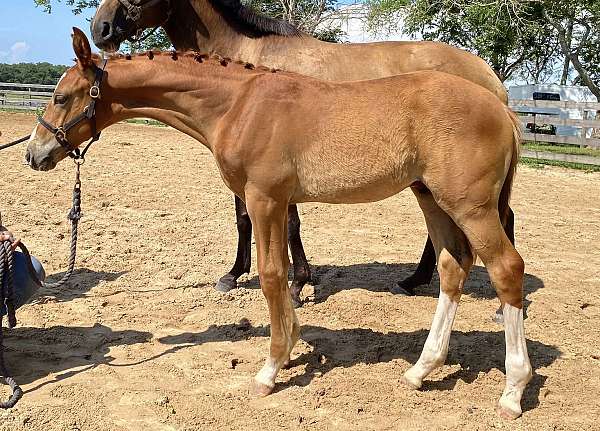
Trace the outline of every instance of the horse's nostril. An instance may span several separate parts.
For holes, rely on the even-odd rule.
[[[25,159],[28,164],[31,164],[31,155],[29,150],[27,150],[25,155]]]
[[[101,34],[102,36],[105,40],[111,37],[112,35],[112,28],[110,23],[108,22],[103,22],[102,25],[102,32]]]

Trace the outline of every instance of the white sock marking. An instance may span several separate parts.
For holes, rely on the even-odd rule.
[[[435,369],[444,364],[447,354],[449,341],[453,323],[458,305],[458,302],[453,301],[448,295],[441,290],[438,302],[432,325],[420,357],[416,364],[407,371],[404,376],[408,381],[416,387],[420,387],[423,379]]]
[[[505,360],[506,374],[506,386],[500,401],[500,406],[511,411],[515,414],[520,414],[521,410],[520,401],[524,390],[532,375],[532,369],[527,351],[526,340],[524,335],[523,310],[505,303],[503,310],[505,330],[506,356]]]

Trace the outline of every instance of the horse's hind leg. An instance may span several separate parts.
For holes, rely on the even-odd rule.
[[[455,315],[464,284],[473,262],[473,258],[469,244],[464,234],[453,221],[434,201],[428,190],[418,195],[418,201],[425,215],[430,236],[438,258],[438,269],[440,280],[440,294],[433,322],[422,352],[416,364],[404,374],[403,381],[409,386],[415,389],[421,387],[423,379],[435,369],[444,364],[447,354],[450,335]]]
[[[236,222],[238,233],[238,243],[235,263],[230,271],[219,279],[216,284],[215,289],[222,292],[227,292],[233,289],[237,288],[237,280],[243,273],[249,273],[251,264],[251,252],[252,224],[245,204],[239,197],[235,196],[235,202]]]
[[[515,243],[514,222],[514,214],[513,210],[509,206],[508,211],[507,218],[504,222],[504,229],[509,240],[514,247]],[[504,319],[503,315],[502,306],[500,306],[497,310],[495,315],[493,319],[496,323],[500,324],[504,324]]]
[[[529,360],[524,333],[523,314],[523,292],[524,262],[508,238],[502,226],[496,209],[482,209],[478,214],[457,220],[459,224],[467,236],[476,253],[481,259],[486,267],[492,283],[496,290],[500,300],[504,318],[506,353],[505,363],[506,371],[506,385],[502,396],[499,401],[498,410],[499,414],[506,418],[515,418],[521,415],[520,401],[524,390],[532,375],[532,368]]]
[[[310,281],[311,277],[310,269],[303,247],[300,235],[300,221],[296,204],[288,206],[288,242],[291,253],[293,266],[293,280],[290,287],[292,300],[295,307],[300,307],[302,303],[300,296],[302,289],[306,283]]]

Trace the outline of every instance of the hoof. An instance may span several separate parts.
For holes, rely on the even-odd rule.
[[[290,293],[292,301],[293,306],[294,308],[298,308],[302,307],[303,302],[300,296],[301,293],[305,283],[303,282],[299,282],[296,280],[294,280],[291,285],[290,288]]]
[[[263,383],[261,383],[255,380],[253,380],[250,391],[251,395],[257,397],[265,397],[271,394],[273,390],[274,386],[269,386]]]
[[[291,298],[293,307],[297,309],[297,308],[301,308],[303,304],[302,300],[298,297],[294,297],[293,294]]]
[[[410,377],[405,374],[401,377],[400,382],[405,386],[406,386],[411,389],[416,390],[420,389],[422,385],[422,382]]]
[[[233,275],[229,274],[226,274],[218,280],[215,286],[215,289],[220,292],[225,293],[226,293],[233,289],[237,288],[237,283],[236,279]]]
[[[414,292],[413,288],[405,286],[403,286],[401,282],[398,282],[395,286],[390,289],[390,292],[397,295],[408,296],[414,296]]]
[[[520,417],[522,413],[520,409],[518,410],[513,410],[513,409],[506,406],[502,406],[499,404],[496,409],[497,414],[502,418],[508,420],[514,420]]]

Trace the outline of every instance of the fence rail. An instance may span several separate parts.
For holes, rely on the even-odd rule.
[[[555,101],[527,100],[513,99],[509,101],[509,106],[516,112],[522,115],[518,116],[524,125],[523,141],[528,142],[543,142],[553,144],[559,144],[576,145],[582,147],[600,148],[600,139],[593,137],[595,131],[600,130],[600,119],[598,119],[598,111],[600,111],[600,103],[593,102]],[[576,128],[577,135],[560,135],[540,133],[536,133],[536,128],[531,132],[526,129],[526,125],[532,123],[538,125],[542,125],[546,124],[556,126],[571,127]],[[554,109],[568,109],[571,113],[573,110],[580,111],[580,119],[566,118],[562,118],[558,115],[553,115],[549,113],[542,113],[538,114],[531,111],[531,108]],[[596,118],[585,118],[591,114]]]
[[[30,110],[34,110],[45,107],[51,99],[55,87],[54,85],[34,84],[6,83],[0,83],[0,107],[15,109]]]

